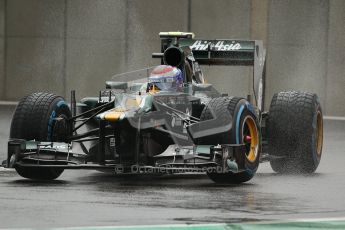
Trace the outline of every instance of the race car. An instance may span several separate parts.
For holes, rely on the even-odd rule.
[[[71,100],[68,104],[63,97],[50,93],[39,92],[29,95],[20,100],[12,119],[8,148],[7,167],[12,167],[23,177],[36,180],[52,180],[58,178],[65,169],[92,169],[119,174],[156,174],[198,172],[206,173],[213,182],[231,184],[249,181],[257,171],[260,162],[269,161],[274,171],[278,173],[313,173],[317,168],[321,159],[323,140],[323,118],[320,103],[316,94],[307,92],[289,91],[276,93],[273,97],[268,111],[264,111],[265,67],[265,52],[262,41],[221,39],[215,40],[195,39],[192,32],[160,32],[161,52],[152,54],[152,57],[161,59],[161,65],[116,75],[105,83],[106,87],[97,96],[84,98],[77,103],[75,97],[75,91],[71,91]],[[207,83],[200,65],[253,66],[253,91],[245,98],[220,93],[212,85]]]

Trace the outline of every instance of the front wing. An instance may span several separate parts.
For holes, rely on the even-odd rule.
[[[150,165],[143,165],[138,162],[122,163],[115,160],[108,160],[100,162],[89,161],[88,155],[79,150],[78,143],[47,142],[27,141],[19,139],[13,139],[8,142],[8,154],[7,167],[48,168],[71,169],[93,169],[113,171],[116,174],[168,173],[193,172],[214,172],[223,173],[228,172],[237,173],[245,170],[245,145],[223,145],[213,146],[207,145],[185,146],[171,145],[162,153],[153,157],[155,162]]]

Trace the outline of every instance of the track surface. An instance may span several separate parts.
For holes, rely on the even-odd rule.
[[[0,169],[0,228],[19,227],[56,227],[134,225],[228,223],[254,221],[317,218],[340,218],[345,217],[345,156],[344,152],[345,140],[345,121],[325,121],[325,135],[323,155],[320,166],[315,174],[308,176],[299,175],[283,176],[275,174],[267,163],[261,165],[256,176],[248,183],[235,186],[222,186],[214,184],[204,175],[180,175],[156,177],[145,176],[130,178],[113,176],[94,171],[79,170],[75,171],[65,171],[58,180],[50,183],[41,183],[23,179],[13,171],[5,171]],[[14,107],[0,107],[0,160],[5,159],[6,147],[11,117]]]

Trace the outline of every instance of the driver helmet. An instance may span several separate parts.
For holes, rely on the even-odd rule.
[[[165,91],[174,92],[179,91],[182,89],[183,83],[183,78],[181,70],[179,68],[168,65],[159,65],[153,69],[149,77],[149,84],[153,89],[155,91]]]

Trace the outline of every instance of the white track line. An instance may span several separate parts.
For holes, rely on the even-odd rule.
[[[7,172],[10,171],[14,171],[14,168],[7,168],[0,166],[0,172],[5,172],[3,171]]]
[[[18,103],[19,102],[13,101],[0,101],[0,105],[17,105]]]
[[[288,219],[284,220],[282,219],[263,221],[244,222],[238,223],[233,223],[236,224],[275,224],[284,223],[309,222],[324,222],[341,221],[345,221],[345,217],[331,217],[329,218],[304,218]]]
[[[182,229],[186,229],[190,228],[192,229],[200,227],[204,228],[207,227],[212,228],[216,227],[217,229],[223,227],[224,229],[228,229],[228,224],[229,226],[236,225],[256,225],[283,224],[292,223],[290,224],[301,222],[317,222],[340,221],[345,221],[345,216],[340,218],[333,218],[299,219],[280,220],[266,221],[243,222],[239,223],[231,223],[203,224],[194,224],[188,225],[188,224],[154,225],[145,225],[123,226],[101,226],[79,227],[56,228],[50,228],[50,230],[62,230],[60,229],[68,230],[91,229],[105,230],[112,229],[116,230],[117,229],[142,229],[140,228],[149,229],[147,228],[158,229],[162,228],[167,229],[177,229],[181,228]]]
[[[335,116],[324,116],[324,118],[323,116],[324,120],[334,120],[345,121],[345,117]]]
[[[296,218],[298,219],[293,219],[292,221],[310,222],[321,222],[336,221],[345,221],[345,217],[338,217],[333,218],[320,218],[300,219]]]

